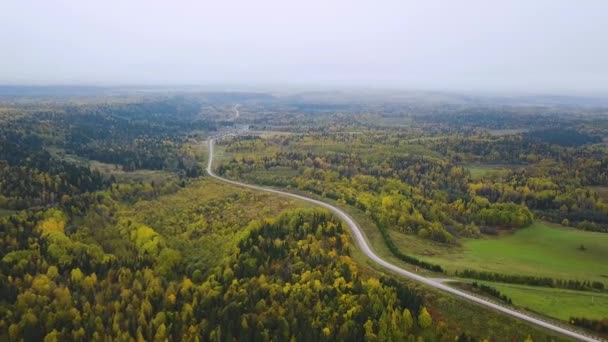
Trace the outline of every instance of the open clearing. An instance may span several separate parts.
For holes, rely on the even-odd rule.
[[[445,245],[428,243],[420,239],[395,232],[392,236],[399,236],[396,240],[402,250],[420,255],[425,260],[439,264],[445,267],[450,271],[468,269],[515,274],[522,274],[567,279],[592,280],[608,283],[608,263],[604,262],[608,259],[608,234],[582,231],[542,222],[536,222],[529,227],[518,230],[511,234],[481,239],[464,240],[461,247],[446,248]],[[585,250],[579,249],[582,244]]]
[[[564,289],[560,289],[526,286],[522,285],[498,283],[482,282],[495,288],[512,299],[514,304],[545,315],[567,321],[572,317],[583,317],[595,319],[601,319],[608,318],[608,293],[602,293],[575,291]]]
[[[504,173],[512,169],[518,168],[522,167],[519,165],[499,164],[477,163],[473,163],[464,165],[463,166],[470,171],[472,177],[476,179],[481,178],[487,175],[494,174],[499,174]]]

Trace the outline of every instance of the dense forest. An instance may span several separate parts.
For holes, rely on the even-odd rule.
[[[11,339],[80,340],[131,339],[160,340],[227,340],[238,339],[282,340],[294,337],[299,340],[402,339],[408,336],[440,336],[418,294],[397,282],[362,276],[349,256],[349,239],[340,222],[326,212],[300,211],[285,213],[277,218],[250,222],[247,233],[239,242],[237,251],[231,254],[212,272],[205,276],[197,269],[190,275],[183,275],[179,252],[164,246],[164,239],[150,227],[135,223],[123,228],[136,257],[132,259],[104,253],[101,246],[77,241],[75,237],[66,234],[67,216],[59,210],[54,209],[39,215],[3,218],[3,251],[13,250],[2,257],[2,328],[7,330]]]
[[[111,183],[99,173],[88,168],[77,165],[52,157],[50,153],[44,150],[42,140],[36,135],[29,135],[3,131],[0,130],[0,207],[8,209],[25,209],[30,207],[51,205],[75,195],[105,188]]]

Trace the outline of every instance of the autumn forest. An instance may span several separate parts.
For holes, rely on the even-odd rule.
[[[329,210],[298,199],[241,187],[210,177],[205,170],[209,156],[209,139],[216,138],[213,171],[225,179],[272,188],[320,200],[340,208],[357,221],[371,248],[384,259],[401,268],[474,295],[581,332],[608,337],[608,145],[608,109],[596,106],[476,101],[432,94],[399,100],[345,98],[337,94],[276,95],[252,92],[142,92],[33,95],[17,91],[0,97],[0,340],[15,341],[434,341],[561,341],[569,338],[406,278],[368,260],[343,220]]]

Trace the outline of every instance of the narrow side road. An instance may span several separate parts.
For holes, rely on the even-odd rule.
[[[565,327],[559,326],[551,322],[525,314],[514,309],[506,307],[457,289],[448,286],[439,281],[425,277],[401,268],[386,261],[378,256],[371,248],[358,225],[350,216],[340,209],[330,204],[318,200],[287,192],[226,179],[215,174],[212,169],[213,161],[214,146],[215,138],[209,139],[209,157],[206,172],[212,177],[227,183],[246,188],[273,193],[278,195],[296,198],[328,209],[343,220],[349,227],[356,241],[360,248],[366,256],[376,263],[393,272],[426,285],[460,297],[470,301],[504,313],[511,316],[537,325],[547,329],[581,341],[597,342],[602,340],[593,336],[571,330]]]

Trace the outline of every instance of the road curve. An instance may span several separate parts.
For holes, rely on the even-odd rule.
[[[515,310],[492,302],[457,289],[448,286],[440,282],[403,269],[384,260],[377,255],[371,248],[358,225],[350,216],[340,209],[330,204],[318,200],[287,192],[231,180],[222,177],[215,174],[212,169],[215,138],[208,141],[209,145],[209,156],[206,171],[210,176],[221,181],[238,186],[256,190],[268,192],[299,199],[328,209],[343,220],[349,227],[359,246],[363,253],[373,261],[391,271],[405,277],[476,303],[496,310],[547,329],[581,341],[596,342],[603,340],[589,335],[573,331],[544,320],[536,318]]]
[[[237,104],[236,104],[233,109],[235,111],[235,115],[234,120],[238,119],[240,117],[240,113],[238,109],[238,107],[241,105]]]

